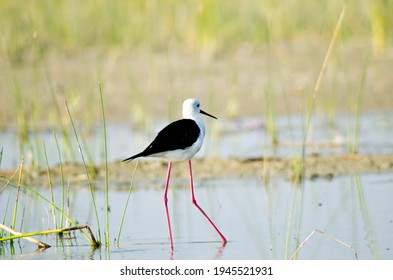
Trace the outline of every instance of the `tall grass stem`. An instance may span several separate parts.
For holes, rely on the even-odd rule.
[[[344,6],[341,12],[338,20],[335,27],[332,37],[320,70],[313,92],[312,96],[311,105],[307,113],[306,122],[306,126],[303,137],[302,146],[302,154],[300,171],[303,176],[305,172],[304,159],[306,155],[306,151],[307,141],[310,130],[311,119],[314,112],[317,95],[328,63],[330,57],[334,46],[336,42],[341,26],[345,16],[346,6]]]
[[[54,137],[57,149],[59,161],[60,171],[60,178],[62,189],[61,204],[61,208],[62,212],[64,212],[65,202],[65,185],[64,176],[62,159],[59,145],[57,137],[55,132],[53,132]],[[59,227],[62,228],[63,226],[63,215],[60,215]]]
[[[15,229],[17,215],[18,209],[19,200],[19,196],[21,185],[22,176],[23,172],[24,160],[22,155],[22,158],[19,170],[19,175],[17,189],[15,202],[14,207],[13,218],[11,228]]]
[[[107,139],[106,122],[103,95],[102,88],[102,84],[100,81],[99,84],[100,100],[102,113],[103,129],[104,148],[105,164],[105,206],[106,212],[105,210],[106,218],[106,228],[105,239],[106,245],[109,245],[110,236],[109,217],[109,187],[108,162],[108,158]]]
[[[370,49],[369,49],[366,56],[366,59],[363,66],[361,78],[360,85],[356,98],[355,105],[355,121],[353,129],[354,130],[353,135],[352,142],[351,140],[349,152],[352,153],[356,153],[358,152],[358,148],[359,126],[359,118],[362,100],[364,94],[366,77],[367,71],[367,66],[369,62],[369,57]]]
[[[53,206],[55,203],[54,196],[52,178],[49,163],[47,155],[46,147],[43,139],[42,142],[44,153],[46,165],[50,192],[51,196],[52,205],[52,213],[53,217],[54,227],[57,228],[56,216],[56,212],[54,207]]]
[[[130,198],[134,183],[136,172],[138,165],[139,162],[137,161],[135,166],[134,169],[130,185],[126,202],[121,219],[119,228],[118,235],[116,241],[116,245],[119,245],[120,238],[126,211],[127,210]]]
[[[99,241],[101,242],[101,231],[99,218],[96,204],[95,199],[94,189],[90,178],[90,174],[85,159],[79,139],[73,119],[67,102],[65,99],[65,102],[66,108],[70,118],[71,123],[77,143],[79,152],[81,156],[83,164],[87,178],[90,191],[94,210],[97,224],[98,236]]]

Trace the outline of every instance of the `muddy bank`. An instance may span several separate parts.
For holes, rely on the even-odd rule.
[[[192,161],[195,180],[214,179],[223,179],[255,178],[260,179],[278,176],[292,181],[296,176],[294,158],[282,158],[268,157],[264,158],[241,159],[235,158],[220,159],[216,158],[195,159]],[[304,179],[332,179],[336,176],[369,173],[382,173],[393,172],[393,154],[385,155],[335,155],[327,156],[317,155],[305,157],[304,166]],[[136,184],[145,186],[150,185],[161,185],[166,175],[167,162],[163,161],[151,160],[147,161],[139,161],[136,176]],[[113,186],[122,187],[129,185],[136,161],[130,163],[114,162],[108,164],[109,185]],[[64,180],[73,185],[84,184],[88,181],[83,165],[65,164],[63,168]],[[31,185],[48,185],[48,175],[46,169],[35,171],[24,168],[23,177],[23,183]],[[185,162],[173,164],[171,178],[175,180],[182,179],[188,179],[188,166]],[[102,183],[105,179],[105,165],[94,166],[91,178],[96,182]],[[61,170],[58,165],[50,170],[52,183],[59,184],[61,179]],[[10,178],[14,172],[14,170],[0,171],[1,178]],[[17,174],[14,179],[17,180]]]

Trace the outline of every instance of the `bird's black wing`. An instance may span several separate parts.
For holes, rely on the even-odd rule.
[[[194,120],[188,119],[182,119],[171,123],[165,127],[158,133],[156,137],[148,147],[142,152],[124,160],[125,161],[134,159],[138,157],[147,156],[167,151],[171,151],[179,149],[185,149],[191,146],[196,141],[200,134],[200,129]]]

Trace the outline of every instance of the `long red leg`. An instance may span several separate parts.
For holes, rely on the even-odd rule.
[[[173,247],[174,249],[172,235],[170,219],[169,215],[167,201],[168,203],[167,195],[169,183],[170,178],[170,174],[171,170],[172,162],[169,161],[168,164],[167,176],[166,181],[164,192],[164,202],[166,214],[167,221],[169,234],[170,240],[170,246],[173,251]]]
[[[221,238],[222,242],[222,245],[225,245],[227,242],[226,238],[224,236],[215,225],[212,221],[198,204],[195,198],[194,191],[193,180],[192,171],[191,160],[188,161],[189,165],[190,178],[191,196],[192,202],[207,219],[209,222],[217,232]]]

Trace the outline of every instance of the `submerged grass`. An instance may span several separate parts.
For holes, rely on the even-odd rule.
[[[368,243],[368,247],[369,247],[374,258],[375,259],[381,259],[381,255],[378,248],[377,244],[377,240],[375,235],[375,231],[371,220],[369,216],[369,212],[367,209],[367,205],[363,191],[362,185],[359,176],[353,176],[352,178],[352,182],[351,182],[356,191],[356,193],[358,201],[359,210],[361,214],[363,221],[364,227],[367,233],[365,238],[367,239]]]

